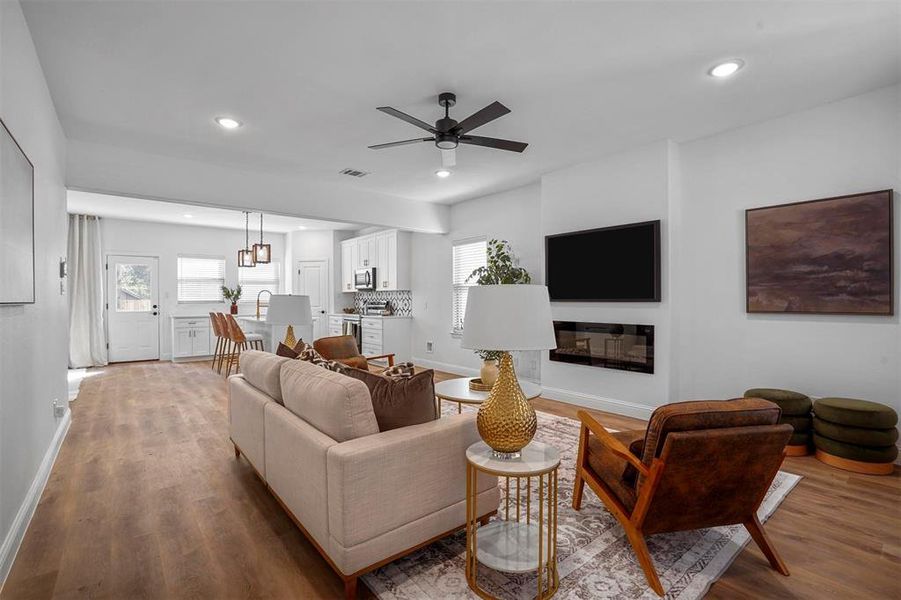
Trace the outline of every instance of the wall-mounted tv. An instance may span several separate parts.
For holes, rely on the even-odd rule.
[[[545,275],[551,301],[652,302],[661,301],[660,266],[660,220],[546,236],[546,268]]]

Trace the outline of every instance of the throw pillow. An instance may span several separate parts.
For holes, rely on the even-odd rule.
[[[276,355],[292,359],[298,358],[299,354],[298,352],[283,343],[279,342],[276,352]]]
[[[311,346],[305,342],[301,339],[296,342],[292,350],[298,355],[299,355],[307,348]]]
[[[387,368],[383,369],[380,374],[384,376],[396,379],[403,378],[411,378],[415,373],[415,368],[413,362],[406,362],[402,363],[399,363]]]
[[[364,382],[370,390],[373,408],[381,432],[431,421],[438,418],[436,407],[432,370],[426,370],[409,377],[396,379],[346,366],[340,373]]]

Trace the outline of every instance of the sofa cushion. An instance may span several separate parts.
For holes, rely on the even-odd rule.
[[[368,390],[363,382],[304,361],[283,359],[280,375],[284,405],[296,415],[336,441],[341,442],[380,432]]]
[[[627,461],[614,454],[594,435],[589,435],[587,442],[588,453],[587,458],[589,466],[601,480],[605,482],[627,509],[632,510],[636,504],[637,498],[635,483],[635,476],[637,472],[633,466],[630,472],[626,467],[632,467]],[[613,433],[613,437],[630,449],[638,447],[639,443],[643,441],[644,431],[622,431]]]
[[[354,368],[346,367],[341,373],[365,383],[370,393],[373,407],[380,431],[384,431],[427,422],[438,418],[436,405],[432,370],[426,370],[412,376],[397,378],[389,377]]]
[[[253,350],[247,350],[240,353],[240,365],[242,373],[246,381],[278,402],[284,404],[280,381],[280,366],[290,359],[265,352]]]

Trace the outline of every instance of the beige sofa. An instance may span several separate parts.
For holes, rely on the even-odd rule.
[[[346,596],[355,597],[357,577],[463,527],[465,522],[465,449],[479,439],[473,415],[460,415],[380,433],[366,384],[312,364],[248,350],[241,355],[242,374],[229,377],[229,401],[230,434],[237,456],[243,455],[308,538],[344,580]],[[496,477],[480,476],[478,507],[498,507],[499,493]]]

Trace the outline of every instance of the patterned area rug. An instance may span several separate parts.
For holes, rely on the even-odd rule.
[[[558,475],[558,566],[560,586],[555,598],[587,600],[610,598],[622,599],[657,598],[647,585],[642,571],[621,526],[586,485],[581,512],[576,512],[571,505],[575,458],[578,442],[579,427],[577,421],[538,412],[539,425],[536,439],[554,446],[561,451],[561,464]],[[648,538],[648,544],[668,599],[690,600],[702,597],[711,584],[724,572],[749,540],[748,532],[741,525],[696,531],[654,535]],[[458,599],[478,598],[468,588],[464,573],[465,551],[465,532],[459,532],[364,576],[365,584],[382,600]],[[535,597],[536,583],[535,574],[506,574],[481,567],[479,571],[480,585],[495,596],[505,599],[530,599]],[[800,476],[779,471],[757,515],[764,522],[799,481]],[[456,413],[456,405],[443,403],[443,415]]]

